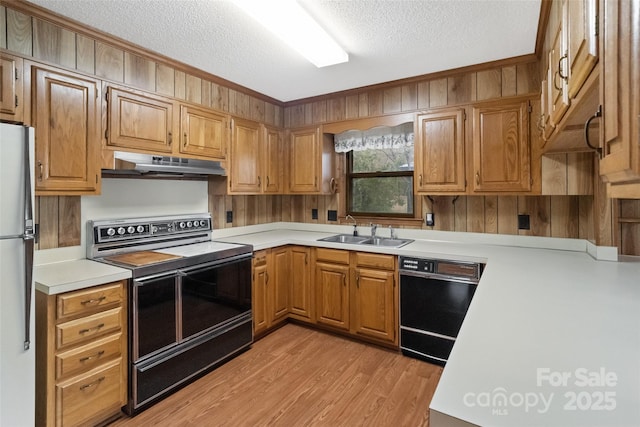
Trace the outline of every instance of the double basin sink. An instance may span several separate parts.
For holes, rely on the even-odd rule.
[[[382,237],[360,236],[355,236],[348,234],[337,234],[339,235],[330,236],[325,238],[317,239],[320,241],[348,244],[367,245],[388,247],[395,248],[399,248],[414,241],[411,239],[386,238]]]

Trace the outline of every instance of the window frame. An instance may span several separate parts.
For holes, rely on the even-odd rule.
[[[346,163],[346,171],[345,175],[346,181],[346,199],[345,208],[346,214],[356,217],[372,217],[391,220],[396,219],[415,219],[418,212],[416,208],[416,195],[414,189],[414,170],[401,171],[379,172],[353,172],[353,150],[346,153],[345,161]],[[358,178],[389,178],[392,177],[411,177],[412,186],[412,213],[392,213],[370,212],[352,211],[352,191],[353,179]]]

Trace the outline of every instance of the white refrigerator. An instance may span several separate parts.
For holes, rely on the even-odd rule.
[[[34,237],[33,205],[34,201],[34,129],[25,126],[0,123],[0,426],[5,427],[33,426],[35,422],[35,364],[33,271]]]

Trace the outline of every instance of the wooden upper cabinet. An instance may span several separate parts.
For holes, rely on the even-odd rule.
[[[598,47],[597,0],[565,0],[563,18],[567,21],[563,24],[566,29],[568,64],[568,96],[573,99],[582,87],[598,60]]]
[[[110,85],[107,89],[108,111],[108,122],[107,145],[113,147],[131,148],[153,153],[172,153],[173,131],[174,133],[173,112],[174,104],[168,99],[138,91],[134,92],[121,89]]]
[[[23,59],[9,55],[4,54],[0,54],[0,120],[5,120],[15,122],[23,122],[23,107],[24,103],[23,94]]]
[[[333,141],[330,135],[322,135],[320,127],[310,127],[290,131],[289,188],[290,193],[327,194],[335,192],[336,181],[334,176],[333,165],[334,152]]]
[[[57,71],[38,65],[31,68],[32,98],[32,124],[35,128],[36,150],[36,195],[86,194],[95,194],[99,192],[100,177],[98,155],[101,140],[100,133],[98,104],[99,84],[97,80],[67,72]]]
[[[253,194],[261,192],[262,180],[260,140],[260,127],[259,123],[243,119],[233,118],[231,128],[230,159],[228,185],[229,193],[245,193]]]
[[[417,129],[414,158],[415,160],[414,177],[415,193],[431,194],[441,192],[465,192],[464,124],[465,114],[464,109],[455,109],[436,113],[418,115],[417,120]]]
[[[563,32],[563,23],[566,19],[560,21],[557,30],[554,35],[552,47],[549,53],[549,65],[551,69],[550,97],[551,101],[550,106],[550,120],[553,126],[557,125],[563,117],[569,107],[570,103],[567,80],[568,72],[568,54],[566,46],[566,38]]]
[[[228,140],[227,138],[228,120],[227,116],[216,113],[208,109],[199,108],[194,106],[180,105],[180,133],[181,141],[179,150],[181,153],[216,159],[224,159]]]
[[[519,192],[531,190],[531,167],[529,133],[529,101],[499,101],[482,105],[478,105],[473,108],[473,159],[474,175],[471,180],[474,192]]]
[[[262,160],[262,169],[264,177],[262,181],[262,193],[282,193],[284,189],[284,155],[283,132],[279,129],[268,126],[263,126]]]
[[[603,157],[600,163],[600,173],[609,182],[615,184],[609,187],[609,195],[613,197],[630,198],[640,198],[640,66],[640,43],[640,30],[637,19],[640,14],[640,1],[601,0],[601,53],[601,75],[600,100],[602,104],[602,118],[600,122],[600,136]]]

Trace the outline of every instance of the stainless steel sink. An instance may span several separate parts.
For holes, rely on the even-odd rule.
[[[398,239],[378,237],[374,237],[361,243],[371,245],[398,248],[414,241],[411,239]]]
[[[347,234],[340,234],[331,236],[317,240],[321,241],[337,243],[353,244],[379,246],[398,248],[414,241],[411,239],[395,239],[380,237],[360,236],[355,236]]]
[[[321,241],[332,242],[337,243],[360,244],[370,239],[370,237],[366,236],[355,236],[347,234],[340,234],[320,239],[317,240]]]

